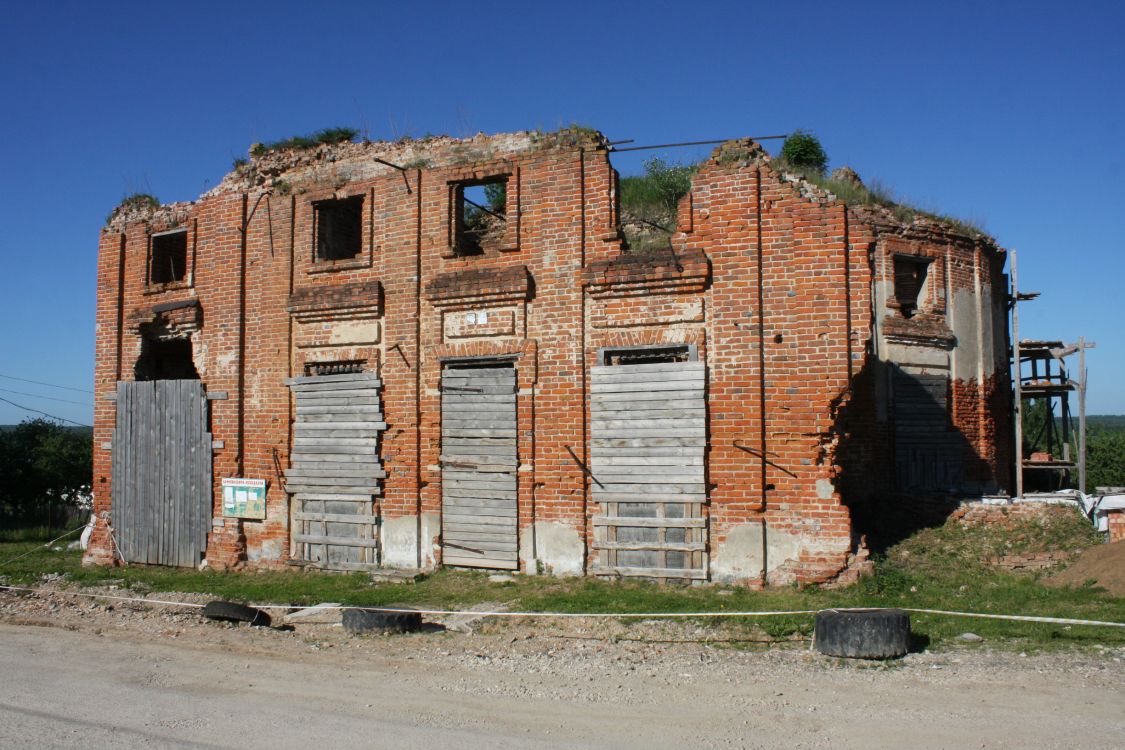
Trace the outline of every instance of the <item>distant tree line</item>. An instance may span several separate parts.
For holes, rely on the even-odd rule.
[[[62,527],[73,521],[89,508],[92,470],[92,431],[88,428],[72,428],[44,419],[29,419],[16,426],[0,428],[0,529],[15,529],[35,526]]]

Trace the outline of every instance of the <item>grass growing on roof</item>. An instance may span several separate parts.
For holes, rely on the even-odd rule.
[[[863,184],[834,178],[817,169],[792,165],[781,158],[775,158],[772,166],[779,171],[796,175],[834,195],[839,200],[849,205],[863,205],[880,206],[891,210],[899,221],[910,223],[918,216],[943,223],[967,235],[985,234],[983,227],[977,222],[928,211],[911,204],[878,180],[872,179]]]
[[[119,214],[130,210],[147,209],[157,209],[161,205],[159,199],[152,194],[136,192],[127,196],[107,215],[106,224],[108,224]]]
[[[359,133],[357,129],[342,127],[335,127],[325,129],[309,135],[299,135],[281,140],[263,144],[257,144],[253,150],[252,155],[259,156],[271,151],[298,150],[310,149],[323,144],[335,144],[353,141]]]

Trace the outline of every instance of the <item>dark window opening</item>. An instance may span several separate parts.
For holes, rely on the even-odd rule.
[[[134,370],[135,381],[200,379],[193,361],[191,340],[186,338],[161,340],[145,336],[142,340],[141,354],[136,363]]]
[[[322,201],[314,203],[316,231],[316,261],[333,261],[354,258],[359,255],[362,249],[362,229],[363,195],[350,198]]]
[[[924,287],[930,263],[930,259],[900,256],[895,256],[894,261],[894,290],[895,300],[903,316],[910,319],[918,310],[918,301]]]
[[[305,368],[305,376],[317,376],[343,374],[355,374],[362,373],[367,360],[346,360],[326,362],[318,362],[306,363]]]
[[[638,364],[675,363],[693,361],[696,357],[694,345],[670,345],[672,346],[633,347],[618,349],[606,349],[603,354],[603,364],[612,366]]]
[[[154,234],[151,238],[151,254],[149,280],[150,284],[164,284],[181,281],[186,278],[187,260],[187,231],[176,231],[159,234]]]
[[[507,177],[502,177],[457,184],[455,212],[457,253],[461,255],[480,255],[490,246],[496,244],[503,236],[507,221]]]

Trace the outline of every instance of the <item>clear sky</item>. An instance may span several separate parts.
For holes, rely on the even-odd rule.
[[[980,221],[1005,247],[1018,249],[1021,288],[1043,292],[1041,300],[1021,306],[1021,335],[1030,338],[1089,338],[1099,345],[1089,356],[1091,414],[1125,412],[1125,2],[824,2],[401,2],[29,2],[0,0],[0,147],[4,151],[0,193],[0,398],[83,423],[91,420],[96,256],[98,232],[108,213],[125,194],[142,190],[167,201],[191,199],[218,182],[250,144],[338,125],[358,127],[374,140],[437,132],[457,135],[584,124],[641,144],[773,134],[804,127],[819,135],[834,166],[846,164],[926,208]],[[615,164],[625,174],[639,172],[644,155],[620,155]],[[30,414],[0,401],[0,424],[17,422]],[[707,149],[659,152],[667,159],[698,160]],[[12,377],[68,386],[70,391],[23,382]]]

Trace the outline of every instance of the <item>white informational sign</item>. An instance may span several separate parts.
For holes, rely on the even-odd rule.
[[[222,478],[223,516],[256,519],[265,519],[266,481],[261,479],[229,478]]]

